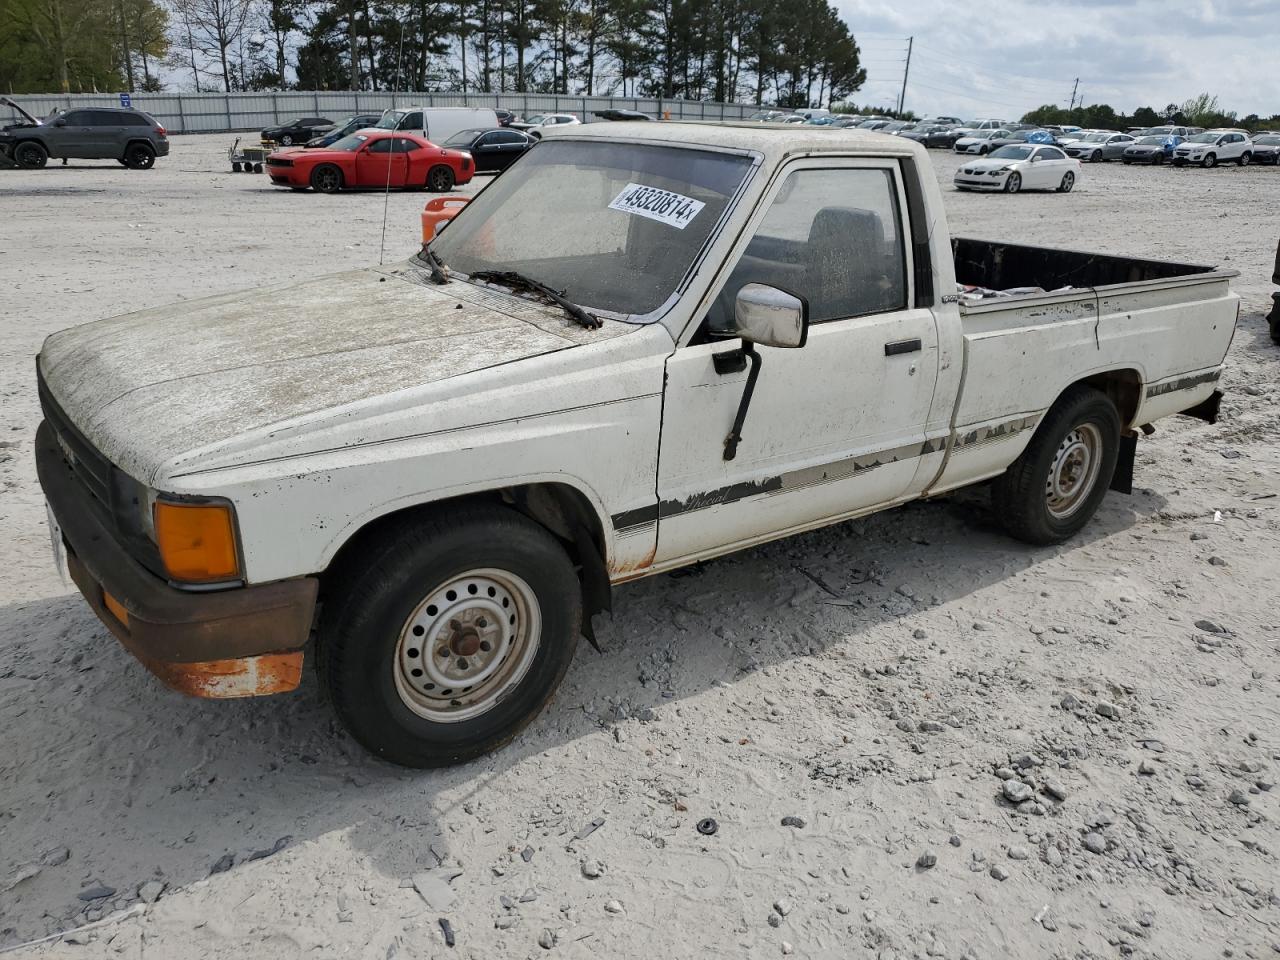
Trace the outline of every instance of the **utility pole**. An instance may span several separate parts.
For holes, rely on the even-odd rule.
[[[1076,95],[1078,88],[1079,78],[1075,78],[1069,109],[1070,110],[1074,108],[1076,99]]]
[[[901,115],[905,105],[905,95],[912,51],[913,41],[913,36],[908,38],[908,48],[904,71],[904,76],[897,111]]]

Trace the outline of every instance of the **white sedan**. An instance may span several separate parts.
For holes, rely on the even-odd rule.
[[[1002,146],[985,158],[965,161],[954,177],[954,183],[958,190],[988,190],[1015,193],[1023,189],[1048,189],[1066,193],[1072,190],[1079,176],[1081,166],[1080,161],[1068,157],[1056,146],[1027,144]]]

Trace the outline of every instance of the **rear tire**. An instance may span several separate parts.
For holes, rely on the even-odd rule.
[[[154,166],[156,158],[155,150],[149,144],[135,143],[126,147],[124,162],[129,169],[142,170],[149,169]]]
[[[1118,456],[1121,425],[1117,409],[1106,395],[1091,387],[1077,385],[1068,389],[1047,413],[1024,452],[992,485],[992,503],[998,520],[1010,535],[1031,544],[1044,545],[1063,542],[1084,527],[1096,512],[1112,480]]]
[[[1241,155],[1238,160],[1238,165],[1241,167],[1248,166],[1252,158],[1251,152],[1247,151]]]
[[[429,170],[426,179],[426,186],[431,192],[446,193],[453,189],[455,178],[453,171],[449,166],[437,165]]]
[[[412,768],[441,767],[473,759],[505,745],[542,711],[569,670],[582,622],[581,589],[570,559],[559,541],[540,525],[507,507],[468,505],[399,526],[368,543],[327,578],[336,588],[326,599],[319,631],[318,668],[342,722],[361,745],[385,760]]]
[[[342,170],[333,164],[321,164],[314,169],[310,177],[310,184],[312,188],[321,193],[337,193],[342,189],[343,183]]]
[[[1068,171],[1064,176],[1056,191],[1063,193],[1070,193],[1073,188],[1075,180],[1075,173]]]
[[[13,160],[20,167],[28,169],[40,169],[45,167],[49,156],[47,151],[41,144],[33,142],[25,142],[17,145],[13,152]]]

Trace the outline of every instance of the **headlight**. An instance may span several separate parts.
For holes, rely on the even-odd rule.
[[[207,583],[241,579],[234,510],[229,502],[222,500],[181,501],[161,498],[154,502],[154,524],[157,547],[166,571],[173,580],[190,583]]]
[[[1011,171],[1013,167],[1006,166],[988,172],[988,176],[996,177]]]

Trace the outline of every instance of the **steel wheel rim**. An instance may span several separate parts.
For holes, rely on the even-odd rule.
[[[471,720],[493,709],[527,675],[541,643],[541,611],[535,594],[525,580],[509,571],[482,567],[453,577],[427,594],[407,619],[397,641],[393,669],[396,689],[404,705],[420,717],[434,722],[453,723]]]
[[[1061,520],[1069,517],[1079,510],[1095,486],[1101,468],[1102,450],[1102,435],[1097,426],[1089,422],[1075,426],[1062,440],[1051,463],[1045,487],[1046,506],[1051,517]]]

